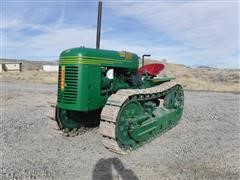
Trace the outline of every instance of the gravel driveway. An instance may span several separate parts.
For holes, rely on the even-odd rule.
[[[1,160],[0,178],[5,179],[68,179],[72,180],[77,179],[195,179],[239,179],[240,156],[239,111],[239,94],[227,93],[201,92],[185,92],[185,108],[183,117],[179,124],[174,128],[138,150],[127,155],[117,155],[105,149],[101,143],[100,135],[97,128],[85,134],[75,137],[64,137],[55,133],[48,128],[48,119],[46,115],[48,108],[47,100],[55,96],[56,90],[56,85],[22,83],[18,82],[1,82],[2,91],[1,102],[0,143]]]

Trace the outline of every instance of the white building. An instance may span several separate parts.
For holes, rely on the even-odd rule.
[[[43,71],[52,72],[57,72],[58,70],[58,65],[43,65]]]
[[[7,64],[4,64],[6,71],[20,71],[20,64],[16,63],[11,64],[5,63]]]
[[[22,71],[22,62],[18,63],[5,62],[1,62],[0,65],[0,72],[7,71],[20,71],[18,72]]]

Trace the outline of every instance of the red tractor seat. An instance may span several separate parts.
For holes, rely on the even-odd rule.
[[[153,64],[149,64],[145,65],[142,67],[138,69],[138,73],[142,75],[143,74],[147,72],[149,74],[155,76],[159,74],[164,68],[165,67],[164,64],[159,64],[155,63]]]

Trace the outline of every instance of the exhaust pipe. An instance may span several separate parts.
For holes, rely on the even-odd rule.
[[[101,24],[102,10],[102,1],[99,1],[98,4],[98,11],[97,24],[97,28],[96,43],[96,49],[99,49],[100,47],[100,43],[101,29]]]

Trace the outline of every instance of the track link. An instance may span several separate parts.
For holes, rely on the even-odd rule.
[[[119,143],[117,139],[116,134],[117,119],[122,106],[126,103],[133,98],[139,100],[139,101],[144,100],[149,100],[156,99],[163,96],[163,95],[168,93],[171,89],[175,87],[180,86],[178,83],[172,81],[170,82],[166,82],[160,85],[153,87],[145,89],[125,89],[117,91],[117,93],[111,95],[108,99],[107,103],[104,107],[101,113],[100,130],[100,132],[102,136],[102,142],[105,147],[111,151],[121,154],[126,154],[128,151],[123,150],[119,145]],[[150,138],[150,139],[145,142],[145,143],[149,141],[154,138]]]

